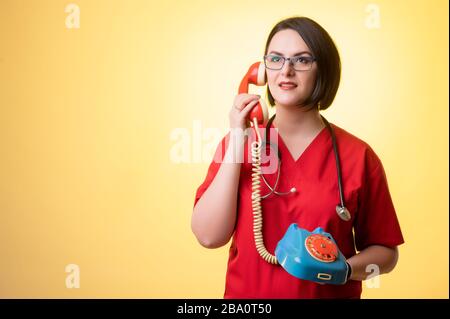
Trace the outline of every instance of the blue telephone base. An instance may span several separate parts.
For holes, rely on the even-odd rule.
[[[318,283],[323,283],[339,285],[346,282],[348,267],[345,258],[341,252],[337,249],[338,254],[335,260],[325,262],[313,257],[306,247],[305,243],[308,237],[314,234],[319,234],[325,236],[337,246],[336,243],[330,234],[325,232],[322,228],[318,227],[311,233],[304,229],[300,228],[294,223],[290,225],[282,239],[279,241],[275,250],[275,255],[280,265],[290,274],[297,278],[312,281]]]

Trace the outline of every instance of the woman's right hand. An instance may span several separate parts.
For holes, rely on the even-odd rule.
[[[236,96],[232,107],[229,113],[230,127],[231,129],[235,128],[239,128],[243,130],[249,127],[249,122],[248,117],[249,113],[252,109],[259,101],[260,95],[253,94],[241,93]]]

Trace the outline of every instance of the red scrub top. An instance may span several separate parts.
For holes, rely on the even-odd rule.
[[[332,235],[344,256],[349,258],[370,245],[380,245],[394,247],[404,242],[402,234],[390,194],[386,177],[381,161],[368,144],[339,127],[331,123],[336,136],[340,160],[345,203],[352,216],[349,222],[344,221],[336,214],[336,205],[340,204],[337,177],[336,165],[330,132],[326,127],[322,129],[298,159],[294,159],[276,130],[271,129],[270,141],[275,136],[281,155],[281,169],[278,192],[287,192],[294,186],[298,192],[284,196],[272,195],[262,200],[264,244],[272,255],[278,242],[283,236],[291,223],[297,223],[299,227],[312,231],[319,226]],[[241,168],[238,196],[237,220],[229,252],[224,298],[360,298],[362,287],[361,281],[350,281],[343,285],[320,284],[299,279],[289,274],[279,265],[269,264],[260,257],[255,247],[253,231],[253,217],[251,201],[251,154],[246,151]],[[228,145],[229,132],[217,147],[215,156],[209,167],[205,180],[197,189],[194,206],[213,180],[219,168]],[[275,183],[276,173],[264,175],[271,186]],[[254,132],[251,128],[252,133],[248,138],[244,146],[247,151],[254,138]],[[270,190],[261,180],[261,195],[267,194]],[[261,136],[264,136],[264,127],[260,126]]]

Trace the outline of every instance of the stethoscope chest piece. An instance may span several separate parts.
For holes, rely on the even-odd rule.
[[[351,218],[351,217],[350,213],[346,207],[339,205],[336,206],[336,211],[338,215],[341,219],[345,221],[349,221]]]

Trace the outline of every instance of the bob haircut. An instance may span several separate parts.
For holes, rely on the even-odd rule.
[[[297,32],[302,38],[311,51],[317,62],[317,76],[315,85],[311,94],[304,102],[304,106],[312,105],[320,110],[325,110],[332,104],[338,89],[340,81],[341,69],[341,63],[338,51],[332,39],[325,29],[324,29],[316,22],[306,17],[301,17],[295,16],[283,20],[277,23],[271,31],[268,37],[265,48],[264,55],[266,55],[271,40],[276,33],[286,29],[291,29]],[[269,102],[271,106],[276,105],[267,85],[267,93]]]

